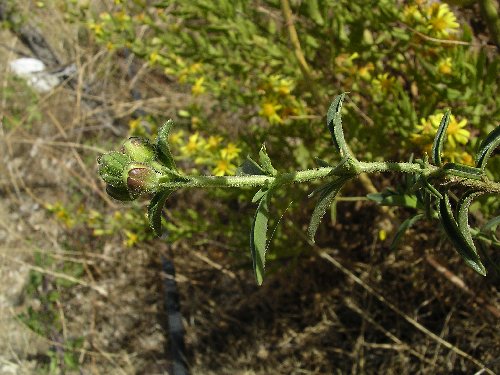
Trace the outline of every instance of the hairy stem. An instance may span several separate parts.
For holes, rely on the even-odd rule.
[[[424,168],[420,163],[397,162],[356,162],[355,172],[339,172],[333,167],[325,167],[291,172],[279,173],[276,177],[261,175],[229,176],[186,176],[184,182],[171,182],[171,176],[165,176],[160,178],[160,186],[164,188],[175,188],[220,187],[224,188],[265,187],[277,182],[281,184],[303,183],[330,177],[338,177],[340,175],[355,177],[362,173],[410,173],[426,177],[436,172],[439,168],[427,164]],[[489,193],[500,193],[500,183],[463,178],[452,176],[440,176],[438,182],[443,185],[450,185],[471,188],[477,191],[481,191]]]

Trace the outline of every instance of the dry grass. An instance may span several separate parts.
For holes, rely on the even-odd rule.
[[[131,78],[126,71],[130,60],[118,54],[110,54],[91,44],[84,46],[77,44],[76,30],[61,18],[49,18],[49,9],[36,14],[41,24],[60,31],[48,33],[58,54],[78,66],[73,87],[62,86],[50,93],[36,96],[35,109],[41,115],[33,121],[27,113],[17,113],[11,105],[29,105],[22,82],[13,81],[5,71],[5,62],[15,56],[11,53],[2,54],[0,87],[13,89],[13,97],[1,99],[2,126],[0,137],[0,192],[2,199],[0,222],[4,237],[0,245],[2,278],[9,269],[23,268],[43,273],[46,293],[58,288],[54,281],[61,277],[63,261],[81,264],[85,273],[76,280],[70,275],[62,276],[75,284],[69,288],[59,288],[58,314],[63,330],[48,337],[36,336],[14,318],[17,314],[34,305],[34,301],[20,301],[15,308],[3,312],[1,342],[6,342],[5,353],[27,373],[48,360],[47,350],[54,347],[59,354],[71,349],[65,344],[72,338],[83,337],[83,344],[77,351],[81,372],[93,374],[147,374],[166,373],[169,368],[160,258],[163,253],[175,260],[186,334],[190,371],[195,374],[471,374],[488,365],[492,373],[500,371],[500,329],[497,316],[499,296],[494,275],[483,280],[463,266],[452,250],[441,242],[432,227],[421,227],[399,252],[390,253],[385,243],[378,242],[375,228],[369,229],[380,213],[374,208],[346,203],[323,246],[312,251],[296,266],[283,264],[283,271],[270,276],[262,288],[256,288],[249,269],[235,266],[224,247],[212,242],[202,246],[195,245],[196,240],[210,238],[208,234],[170,248],[160,240],[125,249],[119,236],[99,240],[83,228],[69,229],[44,211],[43,205],[59,201],[69,205],[78,203],[106,214],[116,209],[127,210],[103,194],[103,186],[96,176],[95,157],[126,134],[128,117],[137,109],[169,117],[190,100],[189,96],[137,62],[139,74]],[[37,266],[32,259],[34,251],[50,255],[55,261],[49,266]],[[466,285],[465,290],[435,266],[440,262]],[[0,37],[12,48],[22,48],[13,37],[4,31]],[[146,99],[134,101],[129,94],[132,85],[141,91]],[[16,126],[5,126],[8,116],[19,116]],[[181,196],[177,205],[190,204]]]

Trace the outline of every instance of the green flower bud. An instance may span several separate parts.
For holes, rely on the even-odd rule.
[[[122,148],[122,152],[130,157],[132,161],[140,163],[147,163],[155,159],[155,147],[147,140],[143,138],[136,137],[132,137],[127,141],[125,142]]]
[[[118,152],[112,151],[112,152],[105,154],[98,158],[98,162],[99,166],[98,171],[102,179],[108,184],[116,188],[121,188],[126,187],[126,183],[124,182],[122,177],[124,171],[127,166],[131,161],[129,156]]]
[[[137,197],[138,196],[145,193],[149,193],[154,191],[158,188],[159,184],[159,175],[155,170],[148,166],[143,164],[133,163],[128,166],[124,171],[123,178],[126,183],[127,188],[131,196]]]
[[[117,200],[122,201],[131,201],[135,199],[136,197],[130,195],[129,191],[126,187],[122,188],[117,188],[112,186],[108,184],[107,186],[106,184],[106,191],[108,195]]]

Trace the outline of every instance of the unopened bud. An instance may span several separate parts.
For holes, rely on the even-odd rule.
[[[108,184],[112,186],[117,188],[121,188],[126,187],[122,177],[125,169],[128,164],[130,164],[130,157],[121,153],[113,151],[109,153],[105,154],[98,158],[99,167],[98,171],[102,179]]]
[[[133,137],[124,143],[124,144],[122,149],[123,153],[129,156],[133,162],[143,163],[147,163],[155,159],[155,149],[153,145],[147,140],[143,138]]]
[[[156,171],[147,165],[139,164],[134,163],[129,165],[125,172],[124,179],[126,179],[126,185],[129,191],[132,196],[137,196],[146,193],[154,191],[158,188],[159,181],[159,177]]]

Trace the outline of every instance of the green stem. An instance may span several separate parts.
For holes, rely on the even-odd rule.
[[[437,167],[430,165],[423,166],[419,163],[397,162],[359,162],[351,161],[352,165],[355,171],[338,172],[334,167],[325,167],[292,172],[279,173],[276,177],[261,175],[229,176],[185,176],[186,181],[178,182],[171,182],[171,176],[164,176],[160,178],[160,188],[195,188],[212,187],[229,188],[262,187],[269,186],[276,182],[283,184],[302,183],[322,179],[328,177],[338,177],[342,175],[353,178],[362,173],[410,173],[427,177],[438,170]],[[500,193],[500,183],[463,178],[452,176],[440,176],[439,183],[443,185],[451,185],[472,188],[478,191],[483,191],[489,193]]]

